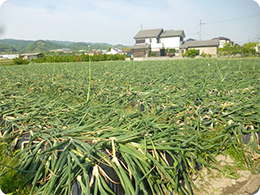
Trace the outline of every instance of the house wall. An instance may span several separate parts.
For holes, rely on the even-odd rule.
[[[31,60],[34,59],[38,59],[38,56],[36,55],[25,55],[23,59]]]
[[[146,38],[145,41],[145,43],[151,44],[151,47],[152,51],[159,51],[162,47],[163,49],[163,44],[162,43],[158,43],[157,40],[157,38]]]
[[[133,53],[133,57],[148,57],[150,52],[150,49],[135,49]]]
[[[179,48],[180,46],[180,37],[169,37],[165,38],[161,38],[161,43],[163,43],[165,48],[168,49],[175,48]]]
[[[165,49],[175,49],[176,51],[175,56],[179,56],[180,54],[180,48],[181,42],[180,37],[167,37],[165,38],[161,38],[161,42],[163,43]]]
[[[257,53],[260,53],[260,43],[256,45],[255,49]]]
[[[203,52],[206,54],[217,55],[217,47],[199,47],[195,48],[190,48],[187,50],[193,49],[201,51],[199,53],[200,56]]]
[[[219,48],[223,48],[226,44],[230,43],[230,41],[226,40],[219,40]]]

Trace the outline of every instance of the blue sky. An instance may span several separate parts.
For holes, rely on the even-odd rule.
[[[56,40],[82,42],[103,42],[113,44],[133,45],[134,41],[133,37],[141,28],[141,24],[144,29],[162,28],[166,30],[184,30],[187,38],[199,39],[200,21],[202,19],[202,40],[207,40],[221,36],[227,37],[241,45],[250,41],[260,41],[260,7],[254,0],[152,0],[53,0],[7,0],[0,6],[0,39],[9,38],[31,40]]]

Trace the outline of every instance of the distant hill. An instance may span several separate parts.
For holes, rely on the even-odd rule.
[[[89,47],[88,47],[90,44],[90,49],[101,50],[106,50],[111,47],[121,48],[124,47],[130,47],[119,44],[117,45],[113,45],[106,43],[101,43],[81,42],[60,41],[50,40],[39,40],[35,41],[25,40],[5,39],[0,39],[0,45],[4,45],[2,51],[0,51],[1,52],[5,52],[9,45],[9,51],[13,52],[15,51],[19,53],[23,53],[42,52],[46,52],[50,50],[60,49],[64,48],[68,48],[71,50],[75,51],[84,50],[88,51]]]
[[[33,42],[33,41],[22,40],[8,39],[0,39],[0,44],[3,44],[8,45],[14,47],[17,52],[19,52],[23,49],[27,47],[29,44]]]
[[[3,53],[13,53],[18,51],[12,46],[5,44],[0,44],[0,52]]]
[[[63,46],[61,47],[67,47],[72,44],[76,42],[66,41],[61,41],[51,40],[47,40],[50,42],[55,43],[61,45]]]
[[[50,41],[39,40],[31,43],[25,48],[20,51],[22,53],[29,53],[44,52],[55,49],[59,49],[63,47],[62,46],[58,44],[50,42]]]
[[[97,49],[102,50],[104,50],[109,48],[110,46],[111,48],[111,45],[104,43],[89,43],[80,42],[76,43],[72,43],[71,45],[67,46],[72,50],[78,51],[79,50],[86,50],[90,49],[87,47],[90,46],[91,51],[92,49],[99,50]]]

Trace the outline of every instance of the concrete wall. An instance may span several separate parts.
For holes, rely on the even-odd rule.
[[[131,60],[136,61],[158,61],[169,60],[184,59],[183,57],[175,57],[177,56],[170,58],[172,57],[165,56],[161,56],[163,57],[155,57],[141,58],[134,58]],[[130,60],[129,58],[126,60]]]

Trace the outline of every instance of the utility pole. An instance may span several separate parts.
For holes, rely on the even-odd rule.
[[[141,22],[141,30],[143,30],[143,24]]]
[[[202,25],[206,24],[201,22],[203,21],[201,19],[199,24],[200,26],[199,39],[200,41],[202,37]]]

